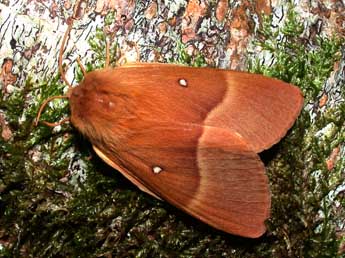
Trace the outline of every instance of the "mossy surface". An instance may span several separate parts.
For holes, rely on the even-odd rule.
[[[268,223],[268,234],[255,240],[233,236],[217,231],[163,202],[158,201],[140,191],[118,173],[103,163],[93,152],[88,142],[68,124],[52,129],[41,124],[37,127],[32,126],[40,104],[47,97],[62,94],[64,86],[58,76],[35,83],[29,79],[19,92],[8,97],[0,96],[0,109],[3,110],[14,133],[12,140],[7,142],[0,138],[0,234],[1,244],[0,255],[5,257],[114,257],[338,257],[339,244],[345,241],[335,234],[345,216],[343,195],[333,195],[344,182],[344,158],[340,157],[330,171],[325,164],[333,149],[344,143],[345,102],[336,103],[322,112],[306,108],[286,138],[270,150],[262,154],[262,158],[266,163],[272,191],[272,215]],[[275,31],[270,30],[271,17],[267,17],[258,37],[253,43],[272,55],[275,61],[273,65],[263,65],[259,59],[250,58],[249,70],[282,79],[295,84],[301,88],[305,96],[305,103],[316,103],[325,82],[333,68],[334,63],[341,59],[341,40],[336,38],[328,39],[319,37],[312,45],[304,44],[301,37],[302,26],[292,8],[284,26]],[[95,62],[86,65],[88,71],[102,67],[104,63],[105,36],[100,29],[91,40],[90,45],[95,54]],[[68,106],[66,101],[55,101],[43,113],[41,120],[57,121],[68,115]],[[178,62],[198,66],[204,63],[202,57],[190,57],[180,44]],[[330,124],[332,130],[320,135],[319,131]],[[286,36],[283,42],[276,41],[278,34]],[[112,49],[113,56],[117,52],[115,42]],[[82,76],[79,70],[75,76],[80,80]],[[345,92],[341,91],[343,100]],[[337,210],[336,203],[341,206]]]
[[[268,164],[268,172],[271,184],[272,198],[272,216],[268,223],[273,242],[269,252],[281,257],[337,257],[339,244],[343,240],[335,234],[343,225],[339,223],[345,214],[344,208],[335,208],[344,206],[344,198],[340,195],[334,199],[335,193],[344,187],[345,182],[344,165],[344,157],[340,156],[336,165],[331,169],[327,168],[326,162],[334,149],[344,144],[344,136],[345,104],[343,100],[333,103],[324,110],[319,107],[319,100],[324,88],[325,83],[333,70],[334,64],[345,57],[342,53],[341,39],[336,37],[330,38],[324,38],[317,36],[314,41],[303,44],[304,40],[301,36],[304,29],[296,13],[290,5],[284,27],[273,29],[269,26],[272,17],[265,17],[263,28],[258,35],[261,40],[254,42],[275,61],[269,65],[262,65],[261,60],[253,58],[249,67],[250,71],[260,73],[290,82],[298,86],[302,89],[305,99],[305,107],[296,123],[287,137],[271,150],[262,155],[270,156],[271,152],[275,152],[274,157]],[[337,86],[334,82],[334,87],[338,87],[344,100],[345,81],[340,79]],[[341,76],[341,69],[335,76]],[[328,129],[331,124],[332,130]]]

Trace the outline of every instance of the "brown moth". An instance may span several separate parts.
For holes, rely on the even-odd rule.
[[[270,216],[270,191],[264,165],[257,154],[269,148],[280,140],[294,123],[302,108],[303,100],[301,92],[297,87],[279,80],[249,73],[226,70],[205,68],[193,68],[170,64],[148,63],[137,63],[112,69],[108,67],[85,74],[84,80],[76,87],[71,87],[66,96],[59,96],[48,99],[41,107],[40,114],[46,103],[54,98],[69,97],[71,114],[70,120],[74,127],[89,139],[96,153],[108,164],[119,171],[143,191],[159,199],[165,200],[211,226],[232,234],[253,238],[261,236],[266,230],[264,222]],[[71,27],[70,23],[62,44],[59,61],[59,66],[62,77],[67,84],[62,67],[62,52]]]

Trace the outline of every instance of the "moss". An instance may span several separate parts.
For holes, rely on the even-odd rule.
[[[339,241],[336,236],[336,228],[339,215],[334,212],[334,202],[329,197],[344,181],[343,166],[344,160],[340,160],[339,164],[333,169],[329,171],[326,166],[326,161],[333,149],[343,143],[345,111],[345,106],[343,102],[330,107],[326,112],[317,112],[316,116],[312,122],[311,110],[304,110],[288,136],[277,146],[275,157],[268,163],[268,170],[271,186],[273,207],[269,227],[275,245],[270,247],[270,251],[284,257],[336,257],[339,246]],[[302,36],[303,27],[291,5],[284,26],[274,30],[270,26],[272,17],[266,17],[261,34],[260,40],[255,42],[265,53],[271,56],[274,63],[270,65],[263,65],[259,59],[253,59],[249,66],[250,71],[260,73],[290,82],[300,87],[305,95],[305,103],[318,103],[317,98],[322,91],[325,81],[329,77],[334,65],[340,58],[341,40],[335,37],[331,38],[316,37],[310,45],[304,44]],[[328,137],[320,137],[319,131],[331,124],[335,125]],[[283,40],[278,41],[278,34]]]
[[[102,29],[98,28],[97,28],[94,36],[90,38],[88,42],[89,42],[90,47],[94,52],[92,63],[88,63],[86,69],[88,71],[94,70],[96,69],[100,69],[104,68],[105,64],[106,56],[106,50],[105,52],[106,46],[106,36]],[[114,57],[116,53],[117,46],[115,43],[114,45],[110,50],[110,57]],[[113,59],[109,60],[112,61],[109,63],[113,64]],[[78,79],[82,79],[82,74],[81,77]]]
[[[271,65],[261,65],[261,61],[253,55],[254,57],[249,64],[249,70],[253,72],[262,74],[280,79],[298,86],[303,90],[306,101],[315,100],[321,90],[323,85],[333,69],[334,63],[340,59],[340,47],[341,39],[336,37],[328,38],[317,36],[314,42],[308,42],[308,39],[303,37],[302,34],[304,29],[298,15],[291,5],[287,11],[288,16],[286,17],[285,26],[275,29],[270,26],[272,20],[272,16],[265,16],[263,20],[263,28],[257,37],[262,39],[256,42],[262,49],[262,53],[269,54],[273,57],[269,59],[275,62]]]
[[[7,98],[0,97],[0,107],[5,113],[15,133],[11,142],[0,141],[0,209],[0,237],[3,243],[0,256],[47,257],[93,257],[98,256],[131,257],[307,257],[336,257],[340,240],[335,237],[335,225],[343,218],[335,213],[330,195],[343,181],[344,159],[337,163],[331,171],[327,170],[325,163],[333,148],[344,141],[344,102],[318,114],[314,122],[307,111],[302,112],[301,116],[289,134],[281,143],[261,156],[268,161],[268,172],[271,184],[273,205],[271,218],[268,222],[269,233],[260,239],[252,240],[233,236],[217,231],[163,202],[158,201],[141,192],[111,168],[107,167],[92,151],[91,146],[67,123],[57,130],[41,125],[33,127],[33,122],[41,102],[48,97],[61,94],[65,86],[61,84],[58,76],[35,83],[28,79],[22,91]],[[303,29],[295,12],[291,8],[285,25],[276,31],[270,29],[271,17],[267,17],[258,37],[254,44],[274,56],[275,64],[263,65],[256,59],[249,64],[250,71],[264,73],[293,83],[301,87],[306,97],[306,103],[315,101],[335,62],[339,57],[340,40],[319,38],[309,48],[303,42],[300,35]],[[105,35],[99,28],[89,44],[95,53],[93,62],[86,65],[88,71],[104,66]],[[67,102],[55,101],[43,114],[41,120],[57,121],[68,114]],[[178,63],[200,66],[204,64],[203,58],[188,56],[185,46],[180,44]],[[317,132],[331,123],[335,125],[328,137],[319,137]],[[285,42],[276,41],[279,33],[285,36]],[[116,56],[116,44],[112,43],[112,56]],[[77,79],[82,80],[81,72],[77,70]],[[344,200],[337,196],[337,200],[344,205]],[[35,154],[41,157],[33,160]]]
[[[206,61],[201,53],[196,54],[198,55],[193,56],[188,54],[187,51],[187,47],[181,42],[177,42],[176,47],[176,51],[177,55],[175,59],[171,59],[167,61],[169,61],[169,63],[174,63],[191,66],[195,67],[199,67],[206,66]]]

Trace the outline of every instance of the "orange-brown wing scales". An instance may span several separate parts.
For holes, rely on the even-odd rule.
[[[174,65],[152,64],[136,64],[131,66],[95,71],[87,74],[83,82],[72,91],[70,98],[72,123],[85,135],[89,138],[99,155],[109,164],[123,173],[142,190],[156,197],[165,199],[196,217],[215,227],[231,233],[249,237],[256,237],[264,233],[264,221],[269,215],[270,197],[267,179],[264,172],[264,167],[256,153],[265,149],[278,142],[292,125],[299,113],[302,106],[303,98],[296,87],[280,81],[262,76],[232,71],[202,68],[192,68]]]
[[[193,68],[174,65],[154,64],[134,64],[134,65],[92,72],[87,75],[83,83],[73,91],[71,98],[72,121],[82,132],[88,129],[92,132],[99,130],[108,130],[120,134],[126,129],[128,120],[144,117],[148,120],[157,121],[155,120],[205,125],[230,129],[240,134],[249,145],[258,153],[278,142],[292,125],[300,112],[303,102],[303,98],[298,88],[278,80],[254,74],[225,70],[202,68]],[[76,116],[84,117],[83,123],[77,121]],[[84,105],[85,102],[97,102],[92,105]],[[91,129],[84,126],[95,124]],[[74,93],[78,97],[74,99]],[[77,108],[83,105],[83,109]]]
[[[233,234],[249,237],[257,237],[263,234],[265,230],[264,221],[269,217],[270,201],[270,195],[268,187],[268,183],[263,164],[255,153],[251,151],[249,146],[237,135],[228,130],[210,127],[183,125],[171,127],[167,124],[158,126],[152,126],[151,130],[147,130],[143,133],[138,132],[134,137],[128,138],[122,148],[111,149],[111,146],[97,146],[109,159],[118,159],[125,171],[132,171],[144,186],[158,196],[205,222],[217,228]]]
[[[135,185],[142,191],[156,198],[161,200],[161,198],[151,191],[141,182],[139,178],[137,178],[134,173],[126,169],[124,165],[121,165],[121,161],[120,163],[116,158],[117,157],[113,155],[109,157],[95,146],[93,146],[94,150],[98,156],[110,166],[116,169],[120,172],[130,181]]]
[[[207,125],[226,128],[230,128],[241,135],[248,143],[252,145],[254,151],[258,153],[270,147],[282,138],[295,121],[301,110],[303,103],[303,98],[300,90],[296,87],[278,80],[258,75],[244,73],[223,71],[224,76],[227,82],[228,88],[226,95],[222,103],[217,106],[207,117],[204,123]]]
[[[205,127],[204,133],[199,141],[198,150],[198,164],[201,177],[198,194],[193,200],[191,209],[201,213],[203,212],[207,214],[208,223],[212,225],[224,225],[224,228],[231,228],[231,233],[249,237],[257,237],[263,234],[265,231],[264,221],[269,217],[270,203],[270,197],[268,180],[266,176],[264,167],[257,154],[251,151],[251,147],[245,143],[241,137],[227,130],[211,127]]]
[[[71,120],[81,131],[88,130],[87,126],[92,127],[92,131],[98,130],[94,124],[100,125],[106,125],[107,129],[115,130],[121,132],[128,127],[127,124],[130,119],[140,119],[144,118],[148,120],[170,121],[183,123],[202,124],[209,112],[220,103],[221,103],[227,89],[226,82],[220,78],[221,74],[212,72],[209,68],[196,73],[192,73],[190,68],[173,65],[144,65],[137,67],[121,67],[114,69],[95,71],[87,74],[83,82],[73,90],[70,100],[71,106]],[[199,83],[208,81],[219,82],[212,85],[205,83]],[[186,86],[181,82],[185,80]],[[81,119],[83,123],[79,122]]]
[[[127,171],[132,171],[140,182],[149,190],[153,192],[162,198],[163,197],[157,189],[165,189],[167,195],[176,193],[176,188],[182,194],[177,197],[180,203],[188,203],[194,195],[198,188],[199,183],[196,159],[196,155],[198,140],[202,133],[202,128],[199,126],[181,128],[170,124],[163,124],[157,125],[153,125],[148,129],[142,131],[140,130],[130,136],[122,139],[121,145],[113,146],[106,144],[97,147],[110,159],[115,161],[121,167],[120,172]],[[167,165],[174,173],[164,173],[166,179],[162,182],[162,177],[154,176],[160,174],[154,171],[161,169],[163,171],[167,171]]]

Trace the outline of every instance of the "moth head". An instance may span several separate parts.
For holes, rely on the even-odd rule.
[[[108,118],[110,109],[109,105],[109,101],[107,99],[107,92],[97,91],[97,87],[96,83],[98,82],[97,76],[97,72],[86,73],[83,81],[79,85],[74,87],[69,90],[67,94],[69,98],[70,106],[70,120],[73,125],[84,134],[88,134],[93,131],[98,127],[94,123],[98,123],[101,121],[106,121]]]
[[[89,95],[85,93],[93,87],[92,76],[88,74],[78,58],[77,57],[77,61],[84,75],[84,80],[77,87],[73,87],[66,78],[65,73],[62,62],[63,58],[63,52],[69,35],[73,25],[73,21],[76,17],[74,15],[67,20],[68,26],[61,43],[59,57],[58,62],[58,66],[61,78],[68,86],[69,89],[65,95],[54,96],[47,99],[42,103],[39,110],[34,123],[37,126],[42,112],[45,107],[51,100],[59,98],[66,98],[70,100],[71,114],[72,114],[71,118],[66,118],[59,122],[51,123],[53,122],[42,121],[46,125],[52,127],[59,125],[67,121],[72,120],[72,123],[78,128],[83,129],[83,116],[82,112],[76,112],[81,110],[86,111],[91,108],[86,106],[81,102]],[[106,49],[107,53],[106,68],[109,64],[109,43],[107,42]],[[86,81],[89,81],[88,85],[91,87],[83,87]],[[79,106],[79,108],[76,107]]]

